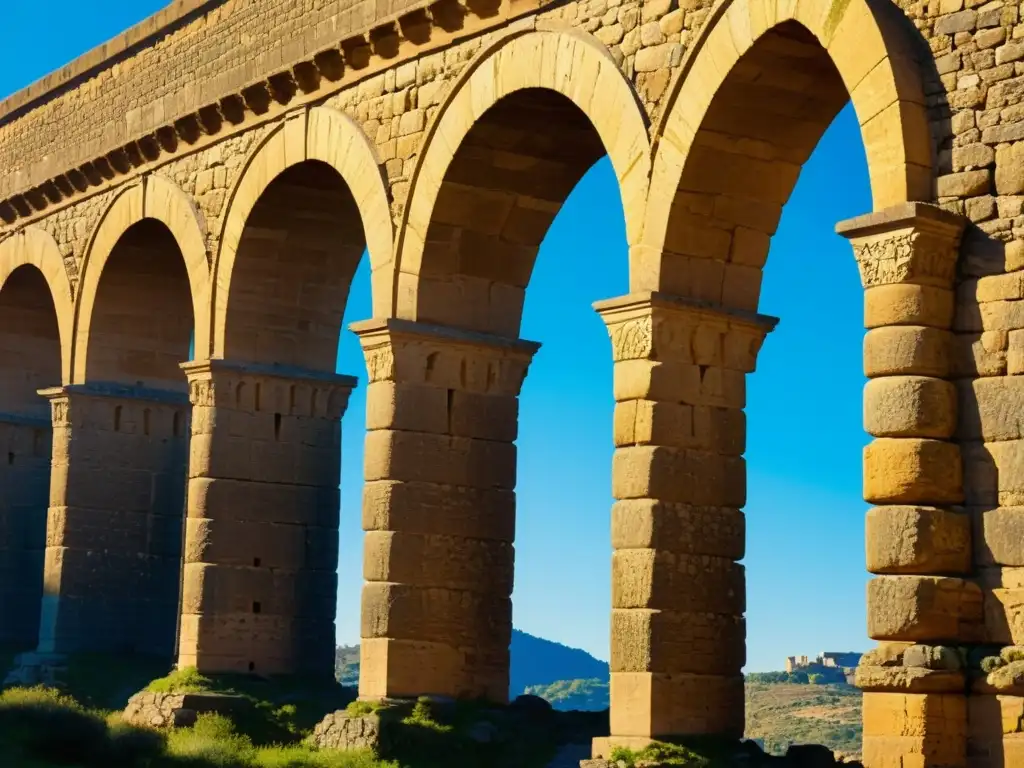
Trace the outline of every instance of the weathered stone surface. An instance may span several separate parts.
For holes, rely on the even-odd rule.
[[[388,754],[393,734],[389,734],[389,725],[394,725],[393,721],[377,714],[355,716],[349,715],[342,710],[328,715],[316,725],[311,739],[319,749],[334,749],[344,751],[369,750],[382,755]]]
[[[875,640],[913,641],[943,640],[952,642],[971,639],[979,635],[983,617],[982,592],[976,584],[956,578],[915,576],[881,576],[870,581],[868,587],[868,633]]]
[[[939,379],[920,376],[887,376],[871,380],[865,385],[864,400],[864,424],[866,431],[876,437],[950,438],[957,424],[956,389],[950,382]]]
[[[1001,507],[993,509],[980,509],[972,511],[975,524],[975,551],[979,564],[986,566],[993,565],[1019,567],[1024,565],[1024,507]]]
[[[867,514],[866,527],[866,546],[868,570],[873,573],[933,574],[969,573],[971,568],[971,519],[963,512],[929,507],[892,505],[872,508]]]
[[[927,760],[934,760],[935,765],[966,766],[967,698],[961,693],[891,693],[865,692],[863,703],[864,721],[864,737],[863,758],[865,766],[891,768],[913,761],[920,765],[927,765]]]
[[[949,373],[950,335],[947,331],[923,326],[908,326],[894,325],[870,329],[864,338],[864,371],[869,378],[898,375],[915,375],[941,378]]]
[[[965,678],[963,672],[944,670],[933,670],[916,667],[876,667],[860,665],[856,671],[856,685],[866,692],[944,693],[953,693],[963,691]]]
[[[144,692],[131,696],[123,714],[125,721],[135,725],[158,728],[187,727],[194,725],[199,714],[210,713],[237,714],[251,706],[249,700],[240,696],[206,693],[187,693],[183,694]]]
[[[953,504],[961,502],[964,497],[959,446],[949,442],[911,438],[877,438],[864,449],[864,496],[867,501],[882,504]]]

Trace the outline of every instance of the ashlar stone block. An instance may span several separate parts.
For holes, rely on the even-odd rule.
[[[919,576],[902,575],[877,577],[869,582],[867,592],[869,637],[876,640],[955,643],[974,640],[980,636],[983,619],[982,592],[976,584],[959,578],[936,576]]]
[[[971,569],[971,528],[969,516],[965,512],[931,507],[894,505],[874,508],[867,513],[866,528],[867,569],[873,574],[968,574]]]
[[[878,504],[956,504],[963,501],[963,475],[959,447],[952,443],[938,440],[909,438],[878,438],[864,448],[864,496],[867,501]]]
[[[967,730],[967,698],[961,694],[865,693],[863,700],[864,743],[863,752],[864,764],[873,768],[906,768],[910,766],[947,766],[951,768],[964,768],[968,765],[966,752]]]
[[[876,437],[908,437],[946,439],[952,436],[957,424],[956,389],[952,383],[941,379],[921,376],[887,376],[867,381],[864,392],[864,425],[867,432]]]

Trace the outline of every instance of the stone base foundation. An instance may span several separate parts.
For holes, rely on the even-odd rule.
[[[188,727],[194,725],[199,714],[210,713],[236,713],[251,706],[249,700],[241,696],[210,693],[191,693],[185,694],[148,692],[144,691],[133,696],[129,701],[123,714],[124,721],[134,725],[159,728]]]

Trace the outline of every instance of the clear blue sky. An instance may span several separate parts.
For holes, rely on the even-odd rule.
[[[806,166],[773,243],[766,271],[760,311],[782,318],[778,328],[767,341],[749,385],[748,414],[748,671],[779,670],[786,655],[866,648],[861,450],[866,441],[861,425],[862,292],[849,244],[832,232],[836,221],[871,210],[865,157],[851,108],[843,111]],[[521,409],[515,624],[521,629],[608,657],[610,558],[611,363],[608,337],[590,303],[627,292],[626,252],[621,210],[609,164],[602,160],[573,193],[545,241],[527,297],[522,337],[543,342],[524,388]],[[4,40],[0,50],[0,96],[17,90],[167,4],[165,0],[46,0],[44,16],[36,3],[9,2],[4,10]],[[343,643],[358,641],[361,552],[360,507],[365,396],[361,385],[343,422],[342,508],[338,638]],[[370,317],[368,270],[364,262],[355,279],[345,323]],[[340,341],[339,370],[366,378],[358,342],[347,330]]]

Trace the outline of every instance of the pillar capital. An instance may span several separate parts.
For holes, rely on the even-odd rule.
[[[365,355],[370,384],[385,381],[433,386],[466,392],[500,395],[518,395],[533,357],[540,347],[540,343],[449,327],[394,318],[368,320],[354,323],[349,327],[359,337]]]
[[[883,285],[904,284],[951,288],[954,280],[960,241],[968,220],[962,216],[928,204],[914,202],[903,204],[841,222],[836,227],[836,232],[851,241],[865,289]]]
[[[673,361],[728,368],[746,372],[754,371],[757,354],[766,336],[778,323],[778,318],[713,305],[702,301],[655,292],[640,292],[595,303],[594,307],[606,323],[612,341],[614,361],[641,360]]]
[[[84,419],[88,420],[90,414],[95,416],[97,409],[101,412],[107,412],[118,404],[130,403],[142,408],[146,404],[174,409],[188,405],[188,396],[183,392],[155,389],[104,382],[68,385],[38,390],[38,394],[49,401],[51,405],[52,427],[68,427]],[[84,405],[91,401],[93,405]],[[79,406],[72,405],[77,401]]]
[[[346,409],[350,394],[358,382],[356,377],[295,367],[263,364],[223,359],[183,362],[181,366],[189,382],[189,397],[193,405],[231,407],[254,412],[269,411],[295,416],[310,416],[334,419],[340,418]]]

